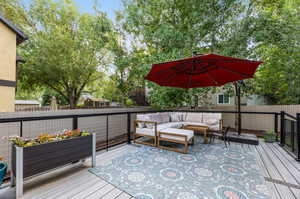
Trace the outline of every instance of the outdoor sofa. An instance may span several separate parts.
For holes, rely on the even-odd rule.
[[[204,129],[209,131],[218,132],[222,130],[223,124],[222,117],[220,113],[214,113],[172,112],[158,112],[160,113],[142,114],[138,114],[135,123],[135,129],[133,137],[134,142],[137,143],[149,145],[162,148],[166,148],[159,144],[161,140],[182,144],[184,144],[184,149],[185,150],[181,151],[175,150],[179,152],[187,153],[188,144],[194,142],[194,132],[183,127],[190,126],[203,127]],[[138,139],[142,137],[150,138],[154,140],[152,143]]]

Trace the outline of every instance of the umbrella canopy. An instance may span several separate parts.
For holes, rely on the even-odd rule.
[[[152,81],[162,86],[176,87],[183,88],[193,88],[213,86],[221,86],[229,82],[233,82],[245,79],[252,78],[257,68],[262,62],[258,61],[254,61],[230,57],[213,54],[207,54],[203,55],[199,55],[192,57],[184,59],[168,62],[156,64],[153,64],[151,70],[145,79]]]
[[[245,79],[252,78],[257,68],[262,62],[217,55],[215,54],[206,54],[204,55],[199,55],[184,59],[168,62],[157,64],[153,64],[151,70],[145,78],[146,79],[155,82],[161,86],[165,86],[183,88],[193,88],[215,86],[221,86],[225,84],[230,82],[234,82]],[[241,133],[241,118],[240,95],[240,88],[236,85],[236,94],[238,97],[238,130],[239,136]]]

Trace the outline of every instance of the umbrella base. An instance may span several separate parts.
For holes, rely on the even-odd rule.
[[[257,145],[259,144],[259,141],[256,135],[252,134],[243,133],[240,135],[238,135],[238,132],[229,131],[227,135],[229,141],[234,142],[242,143],[246,144]]]

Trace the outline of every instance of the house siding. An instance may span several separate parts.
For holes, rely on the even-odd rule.
[[[16,47],[17,49],[16,42],[17,37],[14,32],[1,22],[0,23],[0,80],[3,80],[15,82],[16,80]],[[14,112],[15,88],[14,86],[8,86],[0,85],[0,112]]]

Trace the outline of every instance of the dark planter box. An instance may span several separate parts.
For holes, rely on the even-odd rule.
[[[44,144],[28,147],[18,147],[14,145],[12,147],[12,171],[13,183],[14,185],[16,180],[17,190],[17,195],[21,196],[23,191],[22,188],[18,195],[18,180],[19,182],[19,188],[23,183],[23,179],[29,177],[63,166],[67,164],[75,162],[86,158],[92,156],[92,163],[95,167],[95,157],[96,141],[95,134],[91,134],[93,135],[72,138],[56,142],[52,142]]]

